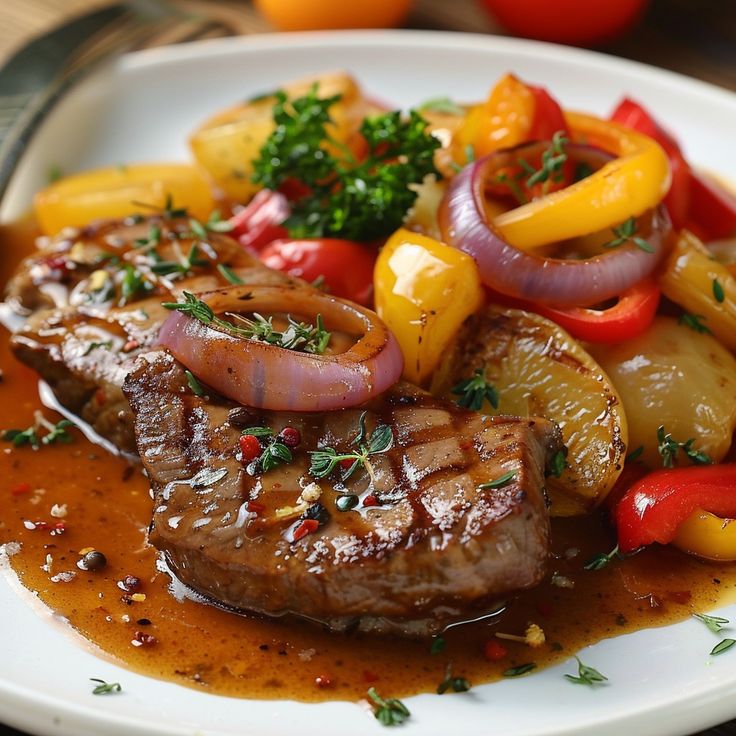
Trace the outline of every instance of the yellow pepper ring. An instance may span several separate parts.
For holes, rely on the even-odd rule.
[[[578,112],[566,112],[565,116],[575,142],[595,145],[618,156],[593,174],[570,186],[495,217],[492,222],[494,229],[508,242],[520,250],[530,250],[554,242],[588,234],[618,225],[632,216],[638,216],[659,203],[669,190],[671,174],[667,156],[661,147],[649,137],[612,122]]]
[[[722,518],[698,508],[678,528],[672,544],[682,550],[689,553],[705,559],[721,561],[736,561],[736,520]]]

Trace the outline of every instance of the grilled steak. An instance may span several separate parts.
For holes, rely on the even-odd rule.
[[[96,224],[81,230],[68,230],[50,241],[22,263],[6,290],[6,301],[17,313],[29,315],[24,327],[11,338],[15,356],[33,368],[48,382],[61,404],[90,424],[96,431],[124,451],[135,452],[132,415],[120,387],[139,354],[152,348],[157,339],[159,328],[168,313],[160,303],[174,300],[185,290],[197,293],[226,285],[229,279],[215,266],[225,264],[243,283],[282,283],[286,276],[266,268],[242,250],[239,244],[227,236],[209,232],[205,241],[194,236],[188,218],[163,215]]]
[[[143,355],[123,386],[134,413],[138,449],[154,492],[154,514],[149,539],[163,552],[176,575],[195,590],[226,606],[277,616],[292,614],[323,622],[332,628],[421,635],[436,632],[446,624],[482,613],[505,594],[535,585],[543,575],[548,547],[548,523],[543,485],[545,461],[561,447],[558,428],[545,420],[482,416],[436,399],[409,384],[399,384],[362,408],[315,414],[294,414],[249,410],[213,395],[197,397],[188,386],[183,366],[165,352]],[[330,447],[343,454],[353,449],[365,410],[365,437],[382,424],[391,428],[392,442],[389,451],[373,455],[346,480],[344,463],[316,482],[309,473],[310,451]],[[265,472],[257,459],[245,467],[238,449],[242,427],[269,427],[276,435],[286,426],[297,429],[301,438],[291,460]]]

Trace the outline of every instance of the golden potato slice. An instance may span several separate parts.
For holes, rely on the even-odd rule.
[[[633,340],[611,346],[592,345],[588,348],[608,374],[621,395],[629,424],[629,444],[632,449],[644,447],[641,458],[650,468],[662,467],[662,459],[658,451],[657,429],[661,426],[680,443],[693,438],[693,447],[706,453],[715,461],[721,461],[729,450],[736,425],[736,359],[711,335],[699,333],[669,317],[657,317],[649,329]],[[687,462],[683,453],[678,460]]]
[[[204,122],[190,137],[190,146],[194,157],[225,195],[237,201],[245,202],[260,188],[252,182],[253,168],[252,162],[258,158],[261,148],[273,130],[272,109],[276,99],[271,95],[249,101],[218,113]],[[329,109],[332,120],[330,134],[338,144],[354,147],[360,123],[373,109],[365,99],[355,80],[347,74],[337,72],[316,77],[306,78],[283,86],[283,90],[292,99],[306,94],[314,83],[318,83],[318,96],[322,98],[340,94],[342,99]]]
[[[467,320],[437,374],[433,386],[436,392],[450,397],[453,385],[472,376],[477,369],[484,369],[486,380],[496,388],[499,398],[497,410],[486,403],[482,410],[490,413],[545,417],[559,423],[568,451],[567,466],[559,478],[549,477],[546,482],[553,516],[568,516],[586,513],[605,498],[621,472],[628,439],[627,422],[618,393],[602,369],[580,344],[554,323],[540,316],[522,311],[490,305]]]

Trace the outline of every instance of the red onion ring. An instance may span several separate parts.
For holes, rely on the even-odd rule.
[[[486,183],[496,170],[515,164],[521,152],[518,148],[493,153],[467,166],[450,181],[439,210],[439,222],[445,241],[473,257],[478,266],[482,282],[496,291],[514,297],[556,306],[589,306],[617,296],[652,273],[664,254],[664,242],[672,227],[666,211],[661,205],[638,219],[638,235],[646,239],[655,252],[648,253],[631,243],[624,244],[603,254],[584,260],[546,258],[521,251],[500,237],[493,229],[484,206]],[[569,144],[566,149],[574,155],[579,152],[581,159],[590,160],[591,148]]]
[[[159,342],[199,378],[225,396],[244,405],[271,410],[300,411],[325,411],[359,405],[386,390],[400,379],[403,368],[403,357],[397,341],[376,314],[353,303],[306,288],[283,285],[242,285],[196,295],[217,314],[232,312],[288,313],[300,317],[321,314],[327,329],[362,335],[355,344],[342,354],[318,355],[289,350],[263,342],[236,336],[176,311],[169,315],[159,332]]]

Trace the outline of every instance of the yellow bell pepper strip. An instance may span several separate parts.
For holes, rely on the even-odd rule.
[[[725,519],[698,508],[678,527],[672,542],[673,545],[684,551],[705,559],[723,561],[736,561],[736,519]]]
[[[620,552],[627,554],[652,543],[669,544],[678,539],[683,547],[688,546],[693,553],[716,559],[736,558],[736,532],[725,532],[729,525],[723,522],[736,517],[736,464],[721,464],[659,470],[644,476],[625,493],[615,508],[615,518]],[[708,518],[700,519],[698,515],[704,511],[720,520],[723,530],[719,530],[717,521]]]
[[[51,235],[68,226],[84,226],[93,220],[121,218],[137,213],[150,214],[151,210],[164,209],[169,200],[174,208],[187,208],[192,217],[206,221],[215,206],[209,186],[197,168],[186,164],[138,164],[111,167],[88,171],[63,178],[37,193],[34,199],[34,211],[43,234]]]
[[[567,124],[560,106],[544,88],[528,85],[511,74],[505,74],[494,86],[486,101],[470,108],[461,128],[456,133],[453,146],[457,161],[466,162],[468,157],[466,151],[471,146],[476,157],[484,156],[494,151],[515,146],[528,141],[550,140],[556,132],[567,133]]]
[[[566,112],[566,119],[574,142],[597,146],[617,156],[594,173],[570,186],[495,217],[492,222],[494,230],[505,240],[520,250],[530,251],[540,246],[614,227],[654,207],[663,199],[670,187],[670,171],[667,156],[659,144],[646,136],[615,123],[582,113]]]
[[[732,351],[736,350],[736,279],[727,266],[713,259],[712,255],[699,239],[687,231],[682,231],[665,263],[659,282],[663,293],[672,301],[697,318],[697,329],[711,332],[721,343]]]
[[[469,256],[434,239],[402,228],[391,236],[379,255],[374,272],[374,292],[376,311],[397,339],[404,355],[404,376],[411,381],[421,385],[429,378],[462,322],[482,305],[484,295],[475,263]]]

